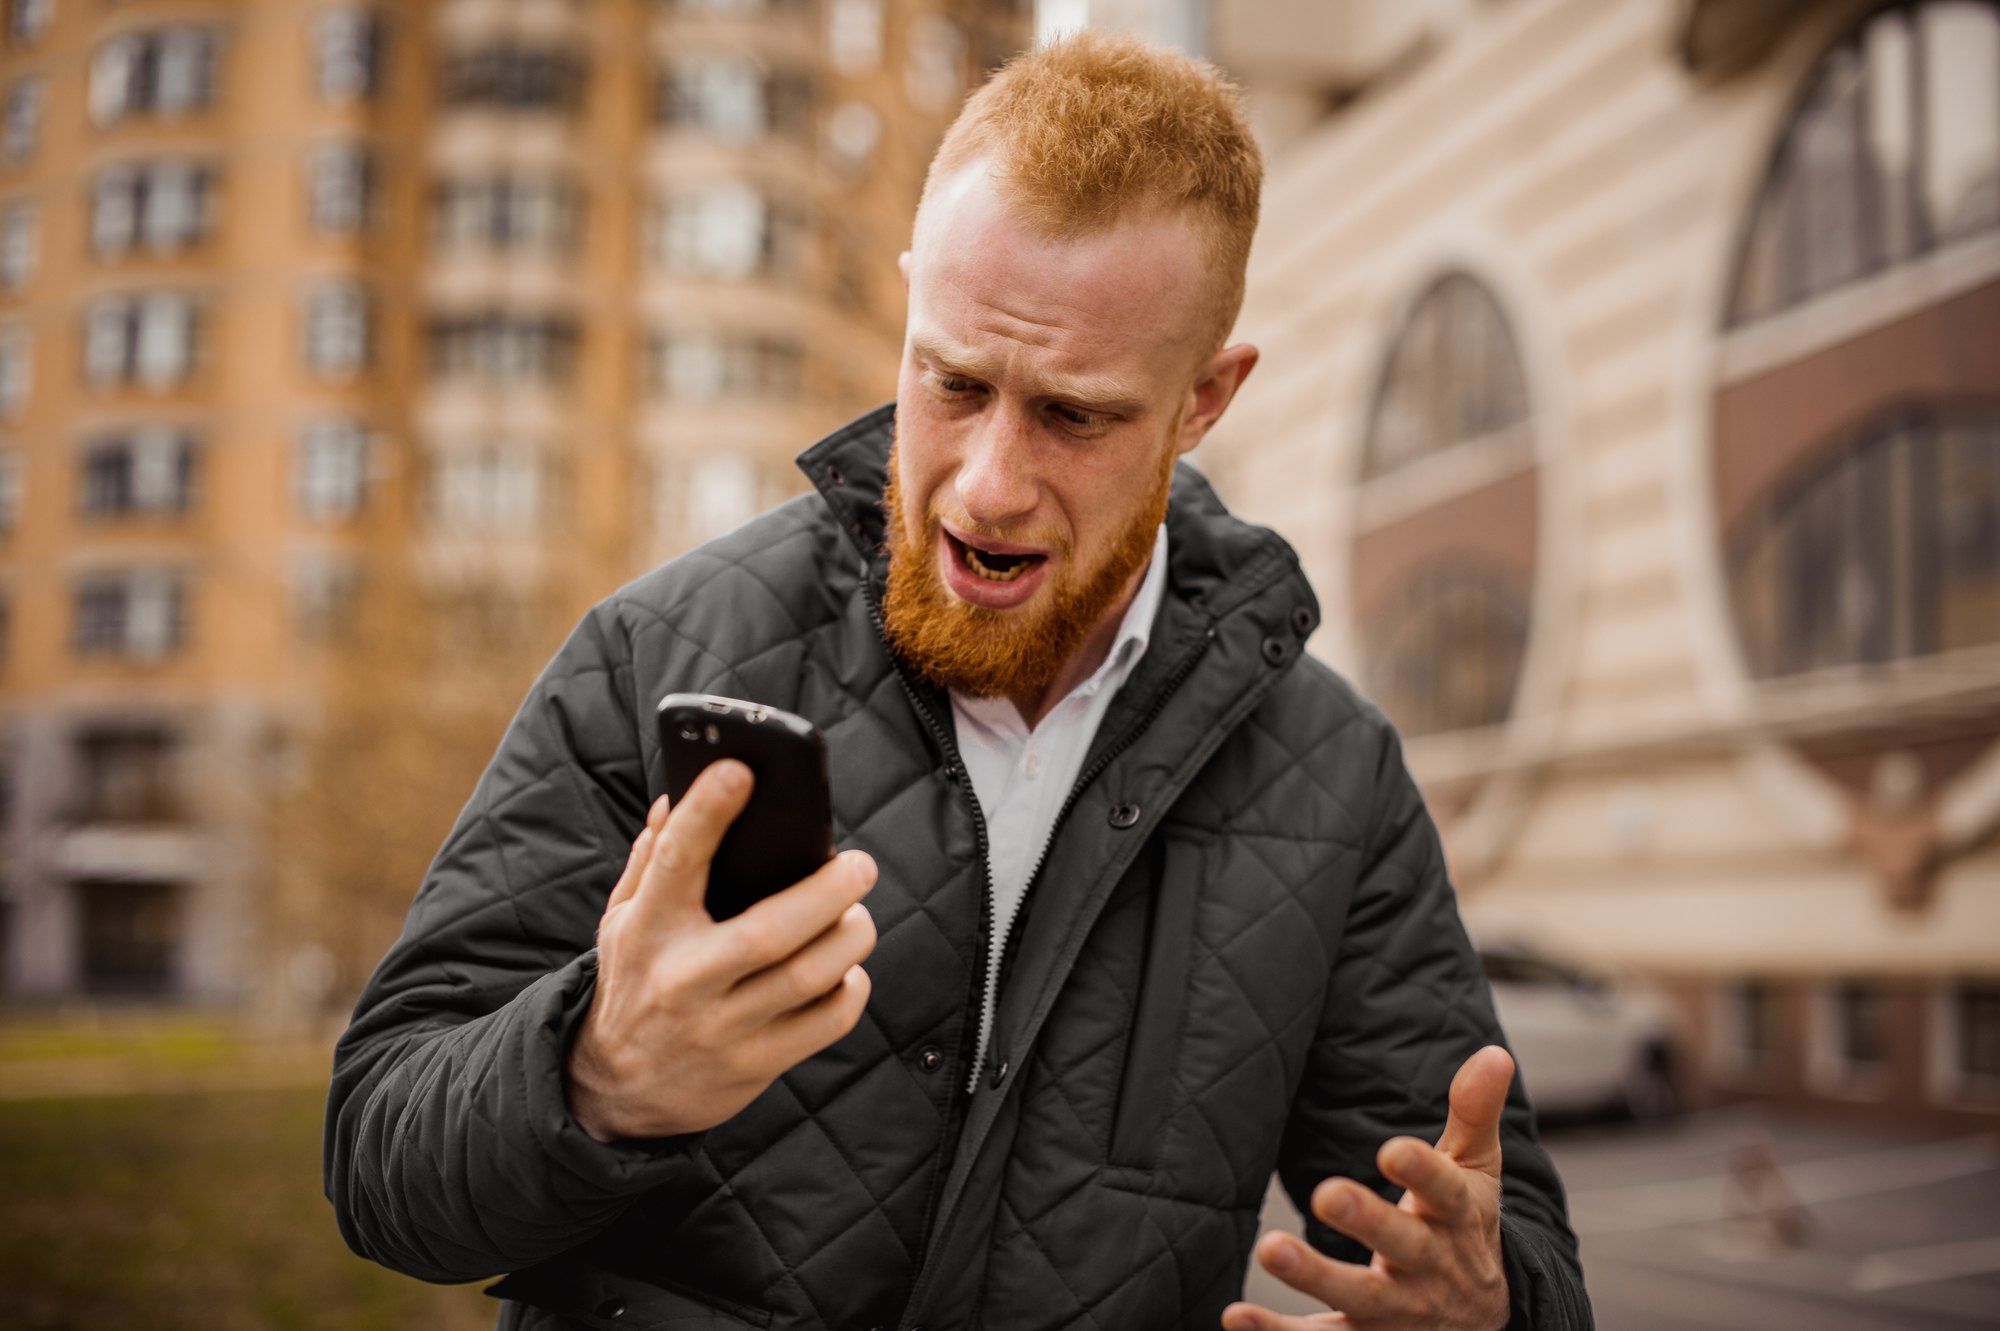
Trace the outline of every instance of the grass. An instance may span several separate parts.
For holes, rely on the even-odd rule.
[[[435,1287],[389,1272],[353,1255],[340,1238],[319,1181],[322,1087],[273,1090],[217,1090],[0,1101],[0,1326],[36,1331],[91,1327],[202,1328],[206,1331],[425,1327],[427,1331],[487,1331],[500,1307],[472,1286]],[[198,1029],[162,1033],[145,1057],[204,1063],[211,1055]],[[26,1047],[0,1038],[0,1077],[11,1048],[25,1061],[99,1052],[74,1033],[54,1038],[68,1048]]]

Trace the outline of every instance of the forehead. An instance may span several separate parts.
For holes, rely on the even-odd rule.
[[[1053,239],[1041,233],[1009,205],[984,168],[976,163],[940,185],[919,216],[911,257],[911,322],[913,335],[970,347],[1002,342],[1035,349],[1038,361],[1067,361],[1076,370],[1121,371],[1151,379],[1180,374],[1206,324],[1209,272],[1201,236],[1185,216],[1156,211],[1122,219],[1111,227],[1073,238]]]

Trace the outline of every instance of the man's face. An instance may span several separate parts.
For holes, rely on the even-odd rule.
[[[976,695],[1039,696],[1089,635],[1135,588],[1166,507],[1173,461],[1200,440],[1256,357],[1247,346],[1206,356],[1212,294],[1200,237],[1183,216],[1147,216],[1078,240],[1049,241],[1012,214],[981,165],[948,180],[926,205],[905,270],[910,296],[887,501],[891,568],[885,619],[901,654],[934,681]]]

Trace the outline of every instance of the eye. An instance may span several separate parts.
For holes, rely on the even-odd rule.
[[[1081,409],[1056,403],[1049,409],[1055,414],[1068,423],[1081,429],[1098,430],[1107,427],[1113,418],[1104,414],[1085,411]]]
[[[963,396],[976,391],[978,387],[977,382],[967,377],[930,372],[926,375],[935,390],[946,396]]]

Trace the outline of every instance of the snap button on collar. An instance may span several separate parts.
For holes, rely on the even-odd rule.
[[[1108,818],[1109,825],[1113,828],[1123,830],[1134,826],[1139,819],[1141,811],[1139,806],[1131,804],[1117,804],[1109,811]]]

